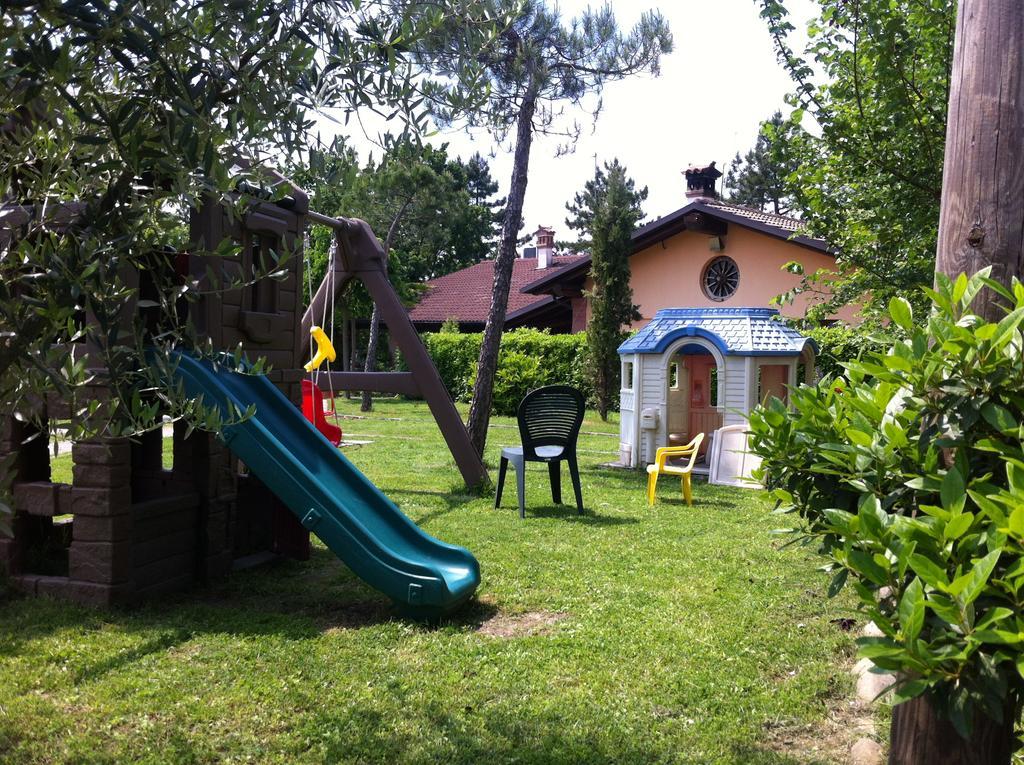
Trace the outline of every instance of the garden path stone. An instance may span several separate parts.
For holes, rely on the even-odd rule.
[[[852,745],[849,760],[850,765],[880,765],[883,761],[883,749],[879,743],[870,738],[861,738]]]
[[[868,659],[860,659],[854,667],[854,674],[856,678],[856,690],[858,699],[864,704],[872,704],[881,695],[887,692],[895,682],[895,677],[890,673],[880,673],[872,672],[873,663]]]

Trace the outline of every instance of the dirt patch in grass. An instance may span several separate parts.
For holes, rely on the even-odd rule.
[[[481,622],[476,631],[480,634],[497,638],[510,638],[550,634],[554,626],[568,617],[568,613],[560,612],[536,611],[513,615],[498,613]]]
[[[390,605],[385,601],[356,601],[334,607],[320,608],[310,611],[310,615],[318,622],[325,633],[330,633],[361,628],[390,621],[394,618]]]
[[[762,748],[787,757],[796,757],[799,761],[816,765],[820,763],[847,763],[852,745],[860,738],[873,736],[874,730],[872,710],[858,704],[853,695],[837,689],[821,698],[828,708],[827,718],[819,723],[811,724],[792,719],[776,719],[764,723],[761,739]]]
[[[817,724],[806,724],[791,720],[776,720],[765,724],[761,743],[764,748],[781,755],[797,758],[800,762],[817,763],[846,763],[854,741],[873,733],[871,722],[857,706],[849,703],[831,710],[825,722]]]

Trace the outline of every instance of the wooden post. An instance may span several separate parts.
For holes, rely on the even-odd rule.
[[[961,272],[971,274],[991,264],[993,278],[1008,285],[1013,276],[1020,276],[1024,262],[1024,147],[1024,7],[1019,0],[960,0],[950,93],[936,270],[954,278]],[[975,300],[975,312],[989,320],[998,320],[1005,314],[987,289]]]
[[[891,726],[889,765],[1010,765],[1014,740],[1015,709],[1012,702],[1006,704],[1001,723],[978,714],[974,720],[970,739],[963,739],[949,721],[938,714],[927,696],[922,696],[898,705],[894,708]]]
[[[961,272],[971,274],[991,264],[993,278],[1006,284],[1021,274],[1024,263],[1024,39],[1024,7],[1019,0],[960,0],[951,81],[936,270],[954,278]],[[1010,765],[1016,710],[1011,698],[1000,721],[977,715],[970,740],[961,739],[949,721],[938,715],[927,697],[919,697],[893,709],[889,765]],[[975,299],[974,310],[988,320],[997,320],[1005,315],[994,294],[986,290]]]

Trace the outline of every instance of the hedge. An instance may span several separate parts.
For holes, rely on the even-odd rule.
[[[519,402],[532,389],[550,384],[567,383],[581,389],[589,400],[592,396],[592,387],[587,377],[585,362],[587,349],[585,334],[550,334],[546,331],[525,328],[509,331],[503,334],[493,397],[493,412],[500,415],[515,415]],[[422,334],[422,338],[446,387],[455,400],[467,402],[471,399],[482,337],[482,333],[439,332]]]
[[[816,360],[816,370],[819,378],[845,376],[845,371],[841,363],[858,360],[864,353],[876,353],[884,351],[893,341],[892,333],[877,326],[851,326],[843,324],[837,324],[830,326],[799,330],[802,334],[815,340],[820,348]]]

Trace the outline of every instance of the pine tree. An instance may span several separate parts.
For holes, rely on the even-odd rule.
[[[610,5],[587,10],[566,25],[556,4],[543,0],[479,0],[469,6],[493,7],[495,16],[514,15],[513,22],[500,31],[498,42],[485,52],[459,45],[459,35],[449,30],[414,47],[415,55],[427,71],[440,78],[433,81],[427,95],[443,94],[443,81],[464,78],[468,69],[489,87],[486,103],[476,106],[467,114],[444,103],[432,104],[434,117],[442,126],[462,122],[469,128],[486,127],[500,143],[510,138],[514,148],[508,199],[497,250],[491,303],[483,334],[471,407],[467,424],[474,446],[482,456],[486,442],[501,336],[504,329],[517,242],[528,179],[531,147],[535,134],[560,134],[572,145],[580,126],[562,128],[559,119],[567,107],[598,106],[604,85],[645,71],[658,75],[661,56],[672,51],[672,38],[663,16],[655,11],[644,12],[630,32],[621,32]],[[436,15],[434,3],[423,0],[418,4],[426,16]]]
[[[487,226],[489,233],[484,239],[488,250],[483,255],[492,255],[496,248],[504,217],[506,197],[495,198],[499,188],[498,182],[491,177],[489,162],[477,151],[462,165],[465,175],[465,184],[479,225]]]
[[[620,171],[625,178],[626,190],[639,216],[634,223],[639,223],[644,217],[641,209],[642,203],[648,198],[648,187],[636,190],[634,180],[625,175],[625,169],[615,157],[610,165],[606,162],[604,169],[596,166],[594,178],[586,182],[582,191],[576,193],[572,202],[567,202],[565,206],[570,215],[565,221],[567,226],[578,233],[579,238],[577,242],[568,246],[575,251],[585,251],[591,246],[590,235],[594,221],[594,216],[600,202],[607,193],[609,173]]]
[[[776,111],[761,127],[754,145],[742,158],[738,152],[730,165],[724,183],[728,201],[781,215],[787,215],[792,211],[794,202],[788,189],[786,179],[796,168],[796,161],[790,158],[775,145],[775,137],[782,134],[784,127],[781,111]]]
[[[629,260],[631,249],[631,235],[636,225],[644,216],[639,203],[646,195],[646,187],[640,193],[635,190],[633,181],[626,176],[625,168],[616,161],[605,165],[605,173],[598,169],[583,195],[590,194],[590,203],[579,208],[579,213],[590,222],[592,288],[588,295],[591,308],[591,318],[587,329],[588,361],[595,391],[597,411],[604,421],[616,402],[619,377],[618,347],[624,339],[623,327],[640,318],[637,306],[633,304]]]

